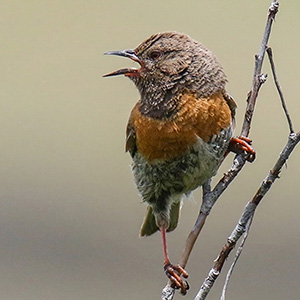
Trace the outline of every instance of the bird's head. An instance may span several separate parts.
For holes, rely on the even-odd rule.
[[[133,50],[111,51],[104,54],[109,55],[116,55],[129,58],[139,64],[139,68],[124,68],[108,74],[104,75],[105,77],[119,75],[124,75],[129,78],[135,83],[141,94],[142,98],[163,98],[167,94],[175,94],[187,90],[199,94],[199,96],[208,96],[213,93],[224,89],[226,79],[223,71],[212,52],[196,41],[192,39],[187,35],[175,32],[163,32],[151,36]]]

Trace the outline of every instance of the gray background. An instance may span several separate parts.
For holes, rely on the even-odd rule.
[[[222,64],[229,79],[227,89],[239,105],[236,134],[240,132],[246,97],[251,84],[255,54],[259,48],[270,1],[207,1],[75,1],[5,1],[1,2],[0,18],[1,22],[1,107],[0,130],[1,141],[0,170],[0,299],[160,299],[160,292],[166,281],[162,269],[162,252],[159,234],[140,240],[138,234],[145,210],[136,191],[129,166],[130,158],[124,151],[124,133],[129,113],[139,96],[132,83],[123,77],[103,79],[102,74],[135,64],[125,59],[102,56],[104,51],[133,48],[153,33],[170,29],[187,33],[204,44],[214,52]],[[300,151],[296,149],[278,181],[261,204],[256,214],[252,230],[244,252],[233,275],[227,299],[299,299],[300,262],[299,257],[299,171]],[[186,299],[191,299],[210,269],[213,261],[236,223],[246,202],[250,200],[287,141],[288,129],[271,76],[269,64],[266,60],[262,70],[270,75],[259,96],[251,133],[257,153],[256,163],[247,165],[213,210],[187,267],[191,289]],[[283,1],[269,42],[273,48],[278,74],[296,130],[300,130],[299,81],[300,58],[299,51],[300,1]],[[184,205],[180,224],[177,230],[168,236],[171,257],[175,262],[179,257],[185,238],[193,224],[199,208],[201,194],[198,190]],[[219,299],[223,273],[208,299]],[[230,155],[222,167],[216,179],[229,168],[234,155]]]

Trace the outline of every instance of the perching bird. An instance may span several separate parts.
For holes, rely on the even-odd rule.
[[[139,64],[140,68],[124,68],[103,76],[124,75],[133,81],[140,93],[140,99],[132,109],[127,128],[126,151],[129,151],[133,159],[132,168],[137,188],[141,195],[143,201],[148,204],[146,215],[140,232],[140,236],[148,236],[160,230],[162,235],[164,255],[164,269],[174,287],[180,288],[182,293],[186,294],[187,284],[180,278],[189,276],[180,265],[172,265],[168,256],[166,238],[166,233],[175,229],[178,223],[182,198],[206,182],[215,175],[226,154],[234,129],[234,120],[236,105],[232,97],[228,95],[225,89],[226,77],[222,68],[213,53],[198,42],[192,39],[187,35],[175,32],[165,32],[152,35],[133,50],[115,51],[107,52],[106,54],[128,57]]]

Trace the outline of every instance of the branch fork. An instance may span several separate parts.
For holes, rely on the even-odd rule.
[[[261,73],[265,52],[267,52],[272,70],[274,81],[280,97],[282,106],[286,116],[290,131],[288,142],[280,154],[278,159],[274,166],[269,172],[267,176],[262,182],[258,190],[251,201],[248,202],[236,226],[225,243],[216,259],[212,268],[209,272],[194,300],[201,300],[205,299],[219,275],[224,264],[227,258],[239,239],[243,236],[242,241],[238,249],[234,260],[227,274],[221,298],[221,300],[225,300],[225,295],[231,274],[236,263],[242,251],[245,242],[248,236],[250,228],[256,208],[279,176],[281,169],[300,140],[300,132],[294,133],[292,124],[277,77],[271,48],[267,46],[271,30],[272,25],[279,8],[279,3],[275,0],[273,0],[269,8],[267,20],[263,37],[259,53],[255,55],[255,65],[252,85],[250,91],[247,96],[247,105],[241,132],[241,136],[248,137],[256,102],[260,88],[267,81],[267,74]],[[204,225],[206,219],[217,200],[242,169],[247,161],[247,156],[242,153],[235,156],[232,166],[216,185],[212,190],[210,180],[203,187],[203,200],[199,214],[195,224],[186,241],[179,264],[184,268],[187,263],[194,244]],[[162,300],[172,300],[176,291],[168,285],[163,289]]]

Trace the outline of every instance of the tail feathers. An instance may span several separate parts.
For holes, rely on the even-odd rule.
[[[158,227],[156,224],[155,216],[154,216],[152,207],[148,205],[147,210],[142,226],[140,230],[140,236],[147,236],[151,235],[160,229]]]
[[[169,226],[167,230],[167,232],[173,231],[177,226],[178,224],[180,213],[181,205],[181,201],[180,201],[173,203],[173,204],[170,211],[170,215]]]
[[[149,206],[148,205],[146,214],[140,231],[140,236],[149,236],[159,230],[159,228],[156,223],[156,219],[151,206]],[[177,226],[178,224],[180,212],[181,204],[181,202],[179,201],[174,203],[173,204],[170,211],[169,222],[169,226],[167,230],[167,232],[173,231]]]

